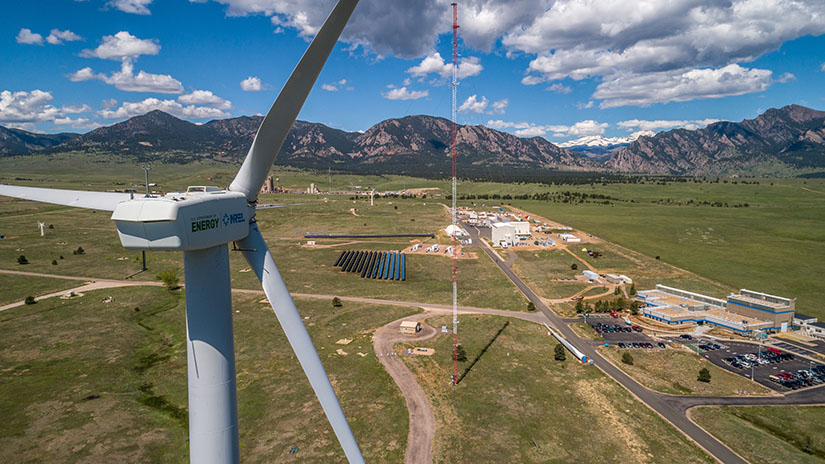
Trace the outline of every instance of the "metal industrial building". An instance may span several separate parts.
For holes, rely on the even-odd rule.
[[[637,297],[643,304],[642,315],[670,324],[694,323],[699,324],[708,323],[730,329],[742,334],[750,334],[756,331],[787,331],[793,320],[795,300],[743,289],[737,294],[731,294],[724,300],[688,291],[661,285],[657,285],[655,290],[640,291]]]

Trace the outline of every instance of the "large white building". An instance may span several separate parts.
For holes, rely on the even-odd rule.
[[[491,240],[494,245],[501,246],[512,246],[517,239],[515,228],[511,225],[512,223],[503,222],[491,223]]]
[[[515,235],[520,237],[525,236],[525,237],[530,235],[529,222],[523,221],[513,221],[508,223],[513,226]]]

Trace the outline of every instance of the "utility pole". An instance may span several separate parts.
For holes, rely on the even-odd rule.
[[[149,166],[145,166],[141,169],[143,169],[145,173],[145,184],[146,190],[145,197],[148,197],[147,198],[151,196],[150,191],[150,189],[148,177],[148,173],[151,168]]]

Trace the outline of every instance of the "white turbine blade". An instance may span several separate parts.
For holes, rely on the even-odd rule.
[[[29,187],[16,186],[0,184],[0,195],[21,199],[89,209],[113,211],[119,203],[129,200],[132,196],[127,193],[83,191]]]
[[[245,257],[261,282],[264,291],[321,405],[350,463],[364,463],[363,457],[320,359],[317,352],[296,308],[287,288],[275,264],[271,254],[256,224],[252,222],[249,235],[238,243]]]
[[[288,133],[327,59],[359,0],[340,0],[312,42],[281,91],[262,123],[241,168],[230,186],[229,190],[244,193],[249,201],[255,201],[262,186]]]

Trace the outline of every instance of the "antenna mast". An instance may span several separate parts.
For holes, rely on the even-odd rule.
[[[452,166],[452,255],[453,262],[452,279],[452,293],[454,361],[454,372],[452,378],[452,384],[456,385],[458,381],[457,338],[457,328],[458,324],[457,313],[457,229],[457,167],[456,163],[457,153],[456,149],[457,127],[456,123],[457,119],[457,36],[458,32],[457,11],[457,3],[453,2],[452,7],[453,22],[452,31],[453,35],[452,42],[453,75],[452,84],[452,127],[451,144]]]

